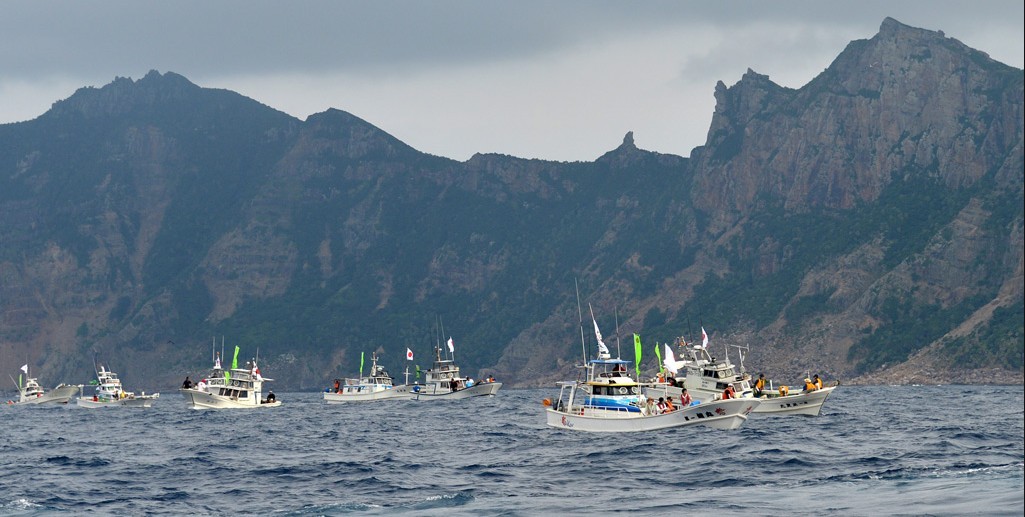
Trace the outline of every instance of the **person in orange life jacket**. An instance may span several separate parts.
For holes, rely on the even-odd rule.
[[[732,385],[727,385],[722,394],[722,398],[723,400],[736,398],[735,391]]]
[[[814,391],[818,389],[816,385],[810,380],[810,379],[806,378],[804,380],[805,384],[804,391],[806,392],[810,392]]]
[[[815,384],[817,389],[822,389],[823,387],[823,383],[819,376],[815,374],[813,379],[813,383]]]
[[[762,391],[764,390],[766,381],[765,382],[764,374],[759,374],[758,378],[754,384],[754,395],[757,397],[762,395]]]
[[[671,412],[676,410],[677,409],[674,405],[672,401],[672,397],[670,396],[671,397],[667,397],[666,404],[666,412]]]
[[[692,398],[685,387],[684,389],[683,387],[681,395],[681,407],[689,407],[692,403]]]

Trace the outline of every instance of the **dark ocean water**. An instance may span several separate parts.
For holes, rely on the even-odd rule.
[[[326,405],[320,393],[281,394],[284,406],[270,410],[202,411],[188,409],[177,393],[165,393],[151,409],[2,406],[0,415],[0,515],[44,515],[86,512],[103,515],[203,515],[251,513],[266,515],[544,515],[604,513],[662,515],[880,515],[1022,515],[1025,448],[1022,387],[840,387],[827,402],[820,417],[772,417],[756,414],[739,430],[725,431],[699,427],[609,436],[570,432],[546,427],[540,399],[558,394],[556,390],[504,390],[495,397],[452,401],[392,401],[366,405]]]

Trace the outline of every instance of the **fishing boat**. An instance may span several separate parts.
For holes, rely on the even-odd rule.
[[[76,400],[77,406],[89,408],[110,407],[127,407],[146,408],[151,407],[154,401],[159,398],[159,393],[146,395],[145,392],[138,394],[123,389],[122,383],[117,374],[100,365],[97,371],[96,387],[93,396],[81,396]]]
[[[586,367],[588,378],[584,381],[571,381],[559,382],[560,394],[556,401],[545,399],[547,425],[576,431],[599,432],[620,432],[647,431],[694,425],[705,425],[721,429],[735,429],[743,425],[750,413],[758,407],[761,401],[757,399],[734,399],[695,404],[663,413],[647,402],[652,394],[664,399],[671,397],[666,391],[642,393],[641,386],[625,373],[625,366],[631,362],[618,359],[598,359],[590,360]]]
[[[30,376],[27,364],[21,368],[25,376],[24,382],[22,383],[22,373],[16,382],[12,376],[11,378],[17,387],[19,392],[19,400],[10,400],[7,404],[29,404],[33,405],[48,404],[67,404],[80,390],[80,386],[74,385],[61,384],[50,390],[46,390],[41,386],[36,378]]]
[[[750,375],[744,370],[742,350],[740,354],[740,370],[729,360],[727,348],[726,359],[717,359],[708,352],[707,338],[700,344],[689,344],[682,338],[678,338],[677,343],[682,353],[690,354],[689,358],[671,362],[676,375],[672,375],[663,383],[657,383],[646,390],[655,393],[663,391],[679,398],[685,387],[693,399],[708,402],[721,399],[727,388],[731,389],[732,397],[743,399],[758,399],[762,403],[753,411],[760,414],[783,415],[819,415],[823,405],[836,386],[824,386],[816,390],[792,389],[787,386],[769,387],[756,393]]]
[[[187,381],[179,391],[190,407],[198,409],[244,409],[277,407],[281,405],[272,390],[268,390],[266,398],[263,397],[263,383],[274,380],[263,377],[255,359],[247,363],[244,368],[237,368],[238,347],[236,346],[232,369],[222,369],[219,356],[215,357],[215,363],[207,378],[194,385]]]
[[[627,374],[630,362],[619,358],[612,359],[595,321],[595,332],[598,342],[597,358],[589,361],[583,366],[585,371],[584,380],[559,382],[560,392],[557,400],[544,399],[547,425],[570,430],[592,432],[627,432],[648,431],[695,425],[704,425],[722,429],[736,429],[743,425],[749,414],[759,406],[760,401],[756,399],[732,399],[698,403],[679,408],[667,407],[663,401],[672,400],[665,386],[649,391]],[[660,402],[655,405],[656,397]]]
[[[378,365],[376,353],[372,353],[370,375],[362,376],[362,365],[359,378],[335,379],[334,387],[324,392],[324,400],[328,403],[361,402],[395,399],[409,399],[411,392],[410,386],[406,385],[395,385],[391,376],[382,366]],[[408,367],[406,371],[407,384],[408,384]],[[361,354],[361,366],[363,362]]]
[[[425,383],[421,385],[417,383],[410,387],[410,397],[416,400],[453,400],[480,396],[495,395],[502,386],[502,382],[496,382],[493,377],[476,381],[471,378],[461,376],[460,369],[454,362],[454,346],[452,338],[447,341],[450,356],[446,359],[442,357],[442,351],[440,346],[435,347],[436,356],[432,367],[426,371]]]

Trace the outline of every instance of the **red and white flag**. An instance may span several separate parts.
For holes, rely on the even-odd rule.
[[[447,342],[448,350],[449,348],[450,353],[454,353],[454,343],[452,338],[450,337]]]
[[[411,349],[407,348],[406,356],[407,360],[412,361],[414,357],[413,353]]]
[[[708,336],[703,327],[701,327],[702,337],[702,348],[707,348],[707,347],[709,340]]]

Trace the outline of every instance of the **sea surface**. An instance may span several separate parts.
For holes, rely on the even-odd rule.
[[[281,393],[282,407],[257,410],[192,410],[176,392],[163,394],[150,409],[0,406],[0,515],[232,515],[236,514],[291,515],[624,515],[1022,515],[1025,445],[1023,387],[963,386],[880,387],[840,386],[817,417],[753,415],[741,429],[726,431],[696,426],[653,432],[611,435],[582,433],[546,427],[541,398],[558,395],[556,390],[502,390],[497,396],[455,401],[389,401],[367,404],[327,405],[319,393]]]

